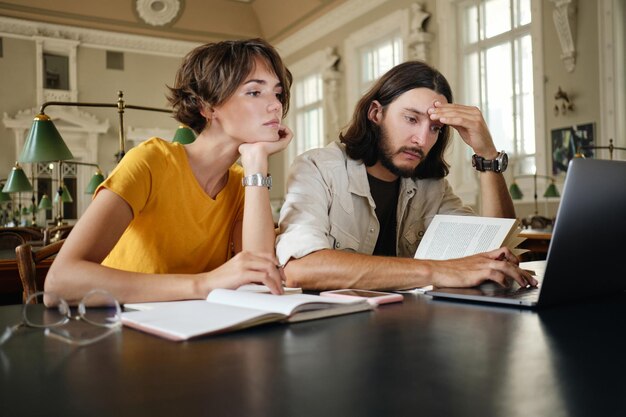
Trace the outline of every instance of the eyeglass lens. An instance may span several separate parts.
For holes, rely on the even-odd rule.
[[[70,310],[68,305],[65,300],[64,300],[53,293],[46,293],[46,300],[49,305],[53,305],[53,307],[43,309],[35,307],[35,304],[26,303],[23,311],[24,319],[27,325],[35,327],[51,327],[58,326],[67,322],[70,317]],[[41,304],[43,302],[44,294],[42,291],[29,296],[29,300],[36,297]]]
[[[85,295],[79,306],[79,315],[85,320],[95,325],[106,327],[110,327],[119,324],[121,316],[121,307],[115,298],[107,292],[99,290],[94,290]]]

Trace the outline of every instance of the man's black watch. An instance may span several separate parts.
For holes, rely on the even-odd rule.
[[[472,166],[477,170],[481,172],[488,171],[492,171],[497,173],[501,173],[505,171],[508,165],[508,157],[505,151],[500,151],[497,155],[495,159],[489,160],[483,158],[475,154],[472,157]]]

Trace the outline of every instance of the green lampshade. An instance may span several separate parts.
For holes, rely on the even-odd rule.
[[[553,181],[548,187],[543,195],[543,197],[549,198],[554,197],[560,197],[560,195],[557,188],[554,183]]]
[[[40,162],[57,161],[73,159],[73,156],[50,118],[46,115],[42,113],[35,117],[34,121],[19,159],[20,162]]]
[[[513,182],[509,189],[510,194],[512,199],[517,200],[519,200],[523,198],[523,194],[520,188],[517,184],[516,182]]]
[[[99,185],[103,182],[105,178],[100,169],[98,169],[94,174],[90,180],[86,188],[85,193],[88,194],[94,194],[95,191]]]
[[[65,203],[69,203],[73,202],[73,199],[66,185],[62,184],[62,202]],[[59,197],[59,193],[55,194],[54,202],[58,204]]]
[[[40,200],[38,208],[40,209],[47,210],[52,209],[52,202],[47,194],[44,194]]]
[[[12,193],[26,191],[32,191],[33,187],[27,177],[20,165],[16,163],[11,172],[2,190],[3,192],[8,193]]]
[[[196,137],[192,129],[185,125],[181,124],[177,130],[171,142],[178,142],[182,144],[189,144],[195,141]]]
[[[2,203],[6,202],[11,201],[11,198],[9,194],[4,192],[0,191],[0,203]]]

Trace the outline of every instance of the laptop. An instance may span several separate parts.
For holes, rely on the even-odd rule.
[[[433,297],[513,305],[534,308],[555,305],[593,297],[623,292],[626,288],[626,201],[626,162],[605,160],[576,158],[569,165],[546,260],[532,265],[544,272],[538,270],[537,279],[541,282],[537,288],[522,288],[515,282],[506,290],[491,281],[472,288],[435,288],[425,293]]]

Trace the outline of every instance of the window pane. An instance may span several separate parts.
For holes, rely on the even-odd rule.
[[[526,35],[516,41],[517,60],[520,69],[517,75],[517,89],[521,102],[519,108],[521,120],[521,131],[518,136],[520,145],[518,151],[522,154],[535,154],[534,109],[534,94],[532,74],[533,72],[531,35]]]
[[[485,69],[483,81],[485,85],[486,97],[486,118],[495,144],[498,149],[503,149],[509,152],[514,152],[514,143],[513,138],[515,125],[513,118],[513,89],[512,78],[511,45],[507,43],[485,50]]]
[[[66,90],[70,90],[69,81],[69,58],[70,57],[44,53],[43,55],[44,77],[44,88],[49,89]]]
[[[461,12],[462,25],[463,29],[463,39],[466,45],[474,43],[478,41],[478,10],[477,6],[473,5],[464,6]]]
[[[322,82],[320,74],[315,74],[305,78],[304,80],[296,83],[296,108],[301,108],[321,100],[322,96]]]
[[[510,0],[486,0],[484,3],[484,18],[482,24],[484,30],[485,38],[490,38],[505,32],[511,30],[511,19]]]
[[[517,15],[515,20],[516,26],[522,26],[531,23],[531,7],[530,0],[516,0],[516,5]]]
[[[323,116],[321,108],[315,108],[313,109],[299,113],[296,118],[296,127],[298,134],[297,144],[296,148],[297,154],[304,152],[309,149],[321,147],[323,146],[323,135],[322,131],[323,127]]]
[[[321,74],[317,73],[308,76],[294,83],[295,119],[294,141],[297,155],[309,149],[323,146],[324,142],[323,126],[323,84]]]
[[[463,80],[465,104],[481,107],[480,96],[481,98],[480,90],[479,61],[479,53],[471,53],[465,56],[463,76],[465,80]]]
[[[394,66],[400,63],[402,59],[402,43],[400,38],[396,37],[378,42],[372,45],[360,49],[361,59],[361,86],[369,86],[369,83],[378,78],[383,74]]]

